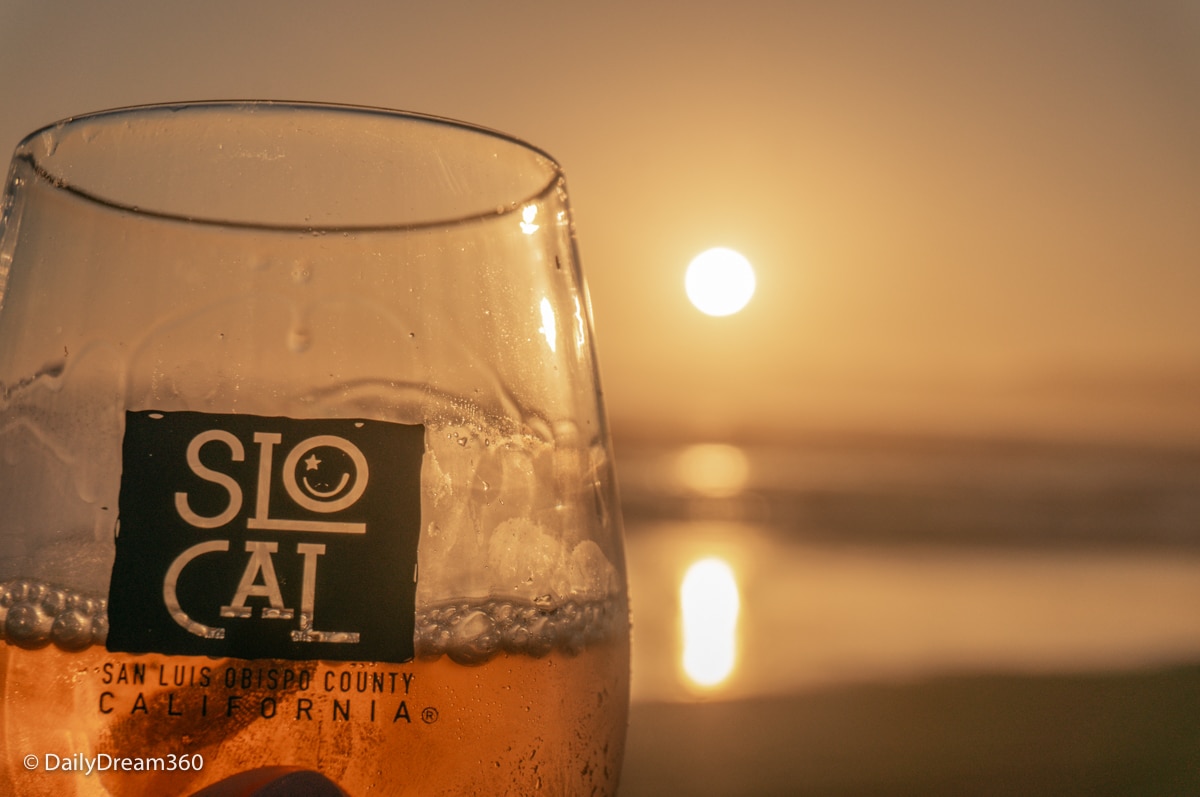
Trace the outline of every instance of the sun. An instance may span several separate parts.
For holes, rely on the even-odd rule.
[[[736,313],[744,308],[753,296],[756,285],[755,274],[748,260],[738,252],[725,248],[712,248],[696,256],[688,267],[685,278],[685,287],[689,300],[700,311],[711,316],[726,316]]]

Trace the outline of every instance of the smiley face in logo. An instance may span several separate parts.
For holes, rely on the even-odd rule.
[[[297,505],[314,512],[325,513],[338,512],[354,504],[362,495],[366,488],[369,472],[366,458],[354,444],[343,438],[333,435],[320,435],[306,439],[292,449],[283,464],[283,483],[288,494]]]

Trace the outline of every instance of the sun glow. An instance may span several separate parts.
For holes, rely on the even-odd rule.
[[[681,485],[692,492],[714,497],[724,497],[735,496],[745,488],[749,478],[749,461],[744,451],[736,446],[724,444],[693,444],[682,450],[675,460],[675,474]]]
[[[680,589],[683,627],[683,651],[682,666],[687,676],[695,685],[706,688],[715,687],[727,679],[735,667],[737,627],[740,602],[738,585],[732,570],[723,559],[712,557],[695,562],[687,571]]]
[[[557,336],[556,320],[553,308],[548,298],[543,298],[540,303],[540,309],[542,325],[538,330],[543,336],[552,352],[556,352]]]
[[[538,212],[537,205],[526,205],[522,211],[522,220],[520,223],[521,230],[527,235],[532,235],[541,227],[534,222]]]
[[[724,248],[713,248],[699,254],[691,262],[685,275],[685,288],[690,301],[700,311],[711,316],[726,316],[736,313],[745,307],[755,292],[756,282],[754,271],[747,259],[738,252]]]

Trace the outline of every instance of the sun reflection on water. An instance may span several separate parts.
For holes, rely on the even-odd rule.
[[[683,640],[682,667],[688,679],[696,686],[707,689],[717,687],[730,677],[735,667],[737,656],[737,631],[740,600],[738,584],[732,569],[725,560],[711,556],[693,563],[682,580],[680,591]]]

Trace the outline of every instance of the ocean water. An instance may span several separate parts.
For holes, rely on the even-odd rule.
[[[783,447],[683,446],[617,446],[626,527],[634,623],[634,701],[730,700],[794,693],[833,685],[898,682],[943,675],[1084,673],[1200,663],[1200,452],[1184,449],[1038,444],[858,440]],[[727,561],[737,579],[740,606],[733,641],[735,664],[727,679],[711,687],[697,687],[683,669],[681,582],[689,565],[708,556]]]

